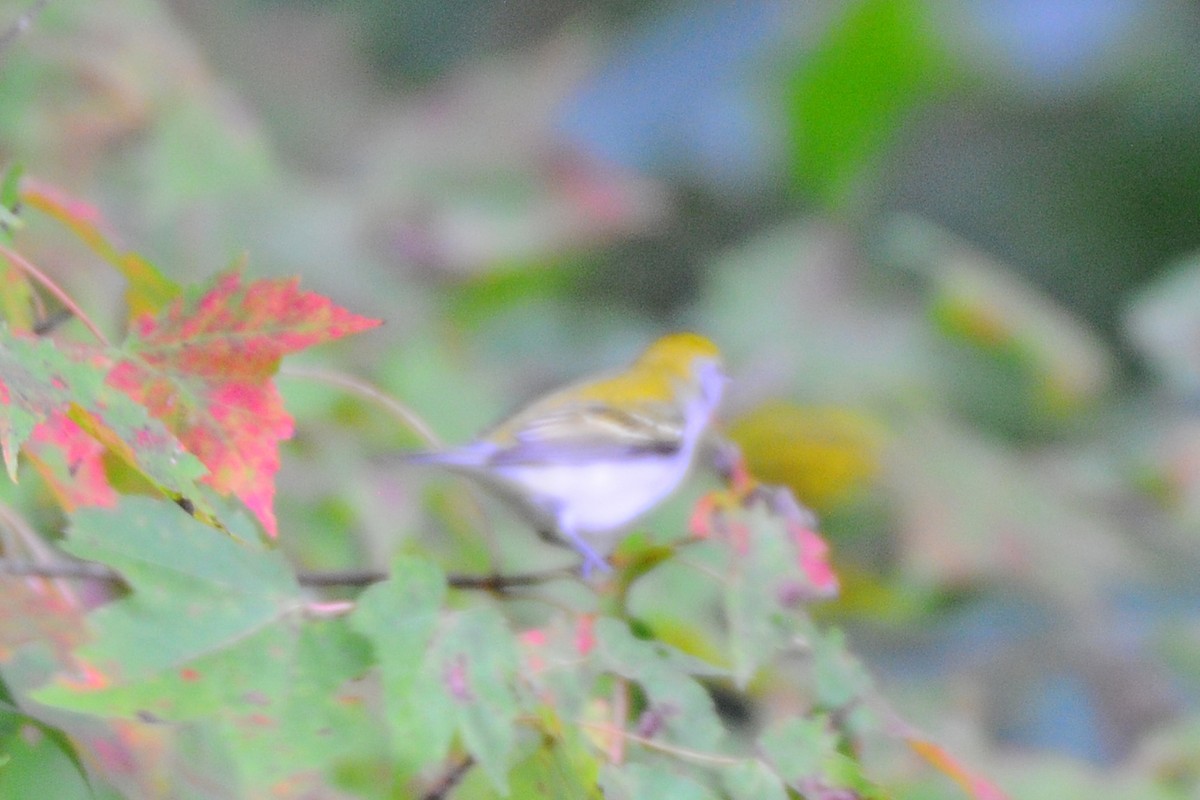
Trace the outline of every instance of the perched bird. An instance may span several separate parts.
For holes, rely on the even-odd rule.
[[[665,499],[685,478],[698,445],[717,408],[727,380],[717,346],[695,333],[673,333],[655,341],[627,370],[568,385],[532,403],[470,443],[440,451],[410,454],[407,461],[441,466],[472,478],[516,509],[546,539],[567,542],[583,555],[583,573],[610,569],[602,555],[612,550],[621,529]]]

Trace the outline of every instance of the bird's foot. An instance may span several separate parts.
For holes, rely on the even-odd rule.
[[[602,573],[611,572],[612,568],[608,561],[589,545],[580,538],[574,535],[568,535],[570,541],[582,556],[581,573],[584,579],[589,579],[597,571]]]

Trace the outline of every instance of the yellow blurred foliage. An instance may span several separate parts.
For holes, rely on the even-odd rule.
[[[803,406],[782,401],[773,401],[762,405],[735,421],[727,434],[742,450],[753,475],[764,482],[785,485],[792,489],[799,500],[820,514],[835,508],[871,480],[878,471],[883,434],[880,424],[867,416],[841,407],[823,406]]]

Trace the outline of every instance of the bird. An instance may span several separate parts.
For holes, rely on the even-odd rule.
[[[697,448],[716,413],[729,380],[718,347],[706,337],[692,332],[675,332],[656,340],[625,370],[581,380],[539,398],[468,443],[446,449],[408,453],[407,463],[431,465],[468,477],[515,510],[543,539],[571,545],[582,557],[582,575],[612,569],[605,558],[627,526],[671,495],[689,473]]]

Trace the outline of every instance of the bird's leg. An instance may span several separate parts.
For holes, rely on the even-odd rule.
[[[602,572],[609,572],[612,568],[605,558],[588,544],[578,535],[568,531],[563,531],[556,537],[558,542],[562,543],[564,538],[582,555],[583,559],[581,567],[582,576],[586,579],[590,577],[594,570]]]
[[[594,569],[604,573],[612,570],[610,564],[593,549],[578,537],[572,534],[563,534],[551,529],[538,528],[536,533],[542,540],[550,544],[561,547],[567,547],[576,551],[583,556],[581,571],[584,578],[589,578]]]

